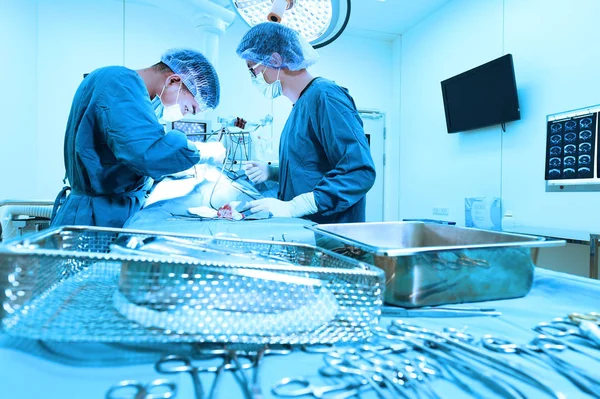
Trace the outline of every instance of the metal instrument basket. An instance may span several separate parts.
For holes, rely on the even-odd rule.
[[[371,328],[378,324],[384,292],[384,273],[374,266],[305,244],[194,236],[131,230],[68,226],[48,230],[0,245],[0,298],[3,308],[0,318],[4,333],[18,337],[67,342],[160,343],[193,342],[272,344],[320,344],[361,341],[371,336]],[[211,240],[212,245],[239,253],[244,251],[278,257],[287,263],[269,265],[266,269],[259,264],[222,265],[206,260],[183,261],[167,254],[142,256],[111,253],[111,244],[125,236],[146,237],[170,237],[194,241]],[[252,310],[228,313],[224,321],[212,320],[212,329],[202,329],[203,317],[210,321],[213,314],[206,314],[192,294],[201,292],[204,299],[231,292],[234,287],[252,287]],[[289,295],[285,291],[296,278],[320,282],[320,294],[326,293],[330,301],[310,302],[303,294],[310,291],[295,290],[299,303],[306,302],[308,307],[295,310],[284,320],[285,312],[256,313],[266,295]],[[133,292],[129,287],[144,295],[151,291],[159,294],[153,300],[155,310],[150,317],[145,312],[151,312],[143,306],[126,304],[130,317],[117,309],[115,300],[121,291],[126,294]],[[239,272],[273,272],[282,278],[281,285],[270,285],[281,292],[259,292],[264,285],[246,276],[240,277]],[[311,329],[260,331],[256,326],[261,323],[275,322],[287,326],[283,321],[293,324],[303,317],[314,318]],[[181,326],[180,320],[167,312],[177,306],[194,315],[195,320],[201,320],[200,327],[191,331]],[[333,304],[334,314],[324,323],[317,326],[318,316],[332,311]],[[166,325],[156,326],[145,319],[164,316]],[[160,296],[163,290],[168,288],[168,295]]]

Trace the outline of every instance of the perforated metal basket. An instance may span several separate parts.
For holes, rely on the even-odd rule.
[[[384,276],[382,271],[370,265],[304,244],[241,240],[128,230],[84,227],[61,227],[0,245],[0,293],[4,311],[2,326],[7,334],[20,337],[59,341],[82,342],[158,343],[181,342],[225,342],[271,344],[308,344],[358,341],[369,337],[371,327],[377,325],[383,300]],[[111,251],[111,245],[125,237],[175,237],[193,242],[210,241],[215,248],[232,252],[274,256],[282,261],[262,264],[231,261],[226,264],[205,259],[186,259],[167,254],[148,254],[143,256]],[[215,305],[215,299],[221,298],[220,307]],[[289,301],[290,295],[298,300]]]

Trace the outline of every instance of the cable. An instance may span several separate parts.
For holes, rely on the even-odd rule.
[[[225,168],[225,165],[226,161],[229,157],[229,152],[230,151],[226,152],[225,161],[223,162],[219,176],[215,182],[209,198],[209,204],[212,209],[218,211],[218,209],[213,206],[212,202],[212,198],[216,189],[217,186],[220,180],[223,175],[223,172]]]
[[[244,139],[243,147],[245,156],[245,160],[248,161],[250,160],[246,141]],[[248,145],[251,141],[251,137],[248,138],[250,139]],[[240,169],[241,167],[241,162],[240,164]]]
[[[240,142],[239,137],[235,142],[235,149],[233,154],[232,165],[232,171],[233,169],[234,162],[236,162],[236,159],[239,147],[240,147]],[[233,141],[233,137],[231,140]]]

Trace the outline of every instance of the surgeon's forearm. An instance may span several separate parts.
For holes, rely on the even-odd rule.
[[[341,173],[335,169],[327,174],[316,186],[314,190],[316,203],[318,203],[320,213],[324,216],[328,216],[343,212],[350,208],[364,197],[374,184],[376,177],[375,169],[369,165],[365,165],[360,169],[345,173]]]
[[[297,196],[292,199],[291,203],[293,211],[292,216],[295,217],[301,217],[314,214],[318,212],[318,207],[315,199],[314,192],[309,192]]]

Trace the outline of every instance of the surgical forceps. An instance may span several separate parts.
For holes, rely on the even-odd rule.
[[[600,347],[600,314],[595,312],[590,312],[592,313],[584,314],[572,313],[568,316],[571,321],[579,327],[580,332],[597,346]]]
[[[450,269],[451,270],[457,270],[463,267],[469,267],[473,268],[478,267],[484,268],[486,269],[492,267],[488,261],[480,259],[474,259],[469,257],[463,253],[456,253],[452,254],[457,258],[451,260],[443,258],[440,254],[436,253],[429,256],[423,255],[428,262],[434,267],[438,270]]]
[[[574,325],[570,323],[565,319],[561,318],[557,318],[550,322],[541,322],[536,325],[533,330],[543,335],[553,337],[560,340],[564,346],[573,351],[598,361],[598,356],[587,352],[585,349],[593,349],[600,350],[600,345],[595,346],[595,343],[582,334],[579,329],[574,328]],[[592,345],[585,345],[572,343],[566,339],[571,336],[579,337]]]
[[[400,357],[392,359],[391,355],[405,354],[411,348],[403,343],[392,343],[391,345],[369,344],[350,349],[344,352],[330,352],[325,357],[325,361],[329,366],[342,372],[354,367],[364,372],[365,376],[370,375],[373,380],[384,382],[399,395],[407,397],[406,389],[414,389],[416,394],[423,391],[429,398],[440,399],[429,383],[425,375],[436,375],[438,371],[434,368],[423,358],[416,363],[408,358]],[[415,383],[423,383],[425,389],[418,391]],[[366,380],[362,385],[366,385],[370,381]],[[381,396],[381,392],[377,390],[377,394]]]
[[[185,356],[173,355],[163,356],[155,365],[156,371],[163,374],[189,373],[192,379],[196,399],[200,399],[204,398],[204,391],[199,376],[202,373],[215,373],[215,378],[208,398],[213,398],[215,394],[222,372],[226,370],[238,371],[242,372],[242,369],[254,367],[252,363],[241,364],[235,351],[210,350],[202,354],[205,356],[204,360],[218,358],[222,358],[223,362],[218,366],[209,366],[199,367],[193,365],[191,359]],[[250,396],[244,392],[246,397]]]
[[[156,379],[147,384],[142,383],[134,380],[124,380],[113,386],[106,393],[106,399],[164,399],[175,398],[177,391],[177,385],[165,379]]]
[[[590,312],[585,314],[573,313],[569,314],[569,318],[573,323],[577,323],[583,321],[583,320],[592,322],[593,323],[600,326],[600,313],[596,312]]]
[[[354,396],[358,393],[357,389],[363,385],[361,382],[357,381],[352,382],[348,381],[343,381],[335,384],[327,385],[316,385],[311,383],[308,379],[301,377],[295,378],[285,378],[279,381],[272,389],[274,395],[282,397],[290,397],[311,396],[317,399],[323,398],[325,394],[341,391],[355,391],[352,396]]]
[[[253,373],[251,381],[246,380],[249,396],[250,398],[255,399],[262,398],[262,392],[259,377],[260,368],[263,357],[267,355],[286,355],[292,352],[291,346],[285,345],[281,348],[273,348],[265,345],[255,349],[248,350],[247,346],[243,351],[253,362]]]
[[[413,388],[418,396],[419,392],[413,382],[424,383],[424,389],[422,391],[426,393],[428,397],[436,399],[441,399],[429,384],[426,374],[432,376],[438,372],[433,368],[424,360],[419,361],[416,365],[411,359],[404,358],[393,360],[385,353],[386,349],[381,350],[376,346],[361,346],[361,357],[369,362],[373,365],[393,372],[403,380],[403,386],[409,389]],[[408,351],[408,346],[404,349],[393,350],[389,353],[395,353]]]
[[[452,307],[435,307],[416,309],[407,309],[399,307],[389,306],[384,306],[382,310],[382,316],[403,317],[429,317],[433,318],[456,317],[466,317],[489,316],[495,317],[501,315],[501,312],[498,312],[493,309],[484,308],[484,309]]]
[[[515,387],[493,375],[486,370],[474,369],[472,363],[465,363],[465,359],[469,359],[478,363],[514,377],[544,392],[555,399],[565,399],[564,394],[553,390],[548,383],[533,377],[520,366],[508,361],[502,361],[485,353],[479,348],[473,345],[474,339],[471,335],[452,329],[447,329],[443,332],[436,332],[405,323],[401,320],[395,320],[388,328],[387,336],[384,330],[376,328],[375,333],[388,339],[399,339],[409,343],[415,348],[432,356],[437,359],[441,359],[461,372],[487,380],[489,384],[503,390],[508,397],[525,397]],[[417,339],[423,340],[424,344],[420,344]],[[431,350],[432,346],[441,350]]]
[[[562,375],[583,391],[596,398],[600,398],[600,384],[597,382],[598,378],[588,374],[583,370],[565,361],[550,353],[550,350],[558,351],[562,351],[566,349],[562,342],[556,339],[541,335],[536,338],[528,345],[519,345],[503,339],[487,334],[482,339],[482,343],[484,347],[495,352],[513,354],[527,354],[539,360],[544,365],[549,366],[558,373]],[[541,352],[547,356],[550,361],[548,364],[543,358],[539,356],[537,352]]]
[[[308,353],[321,353],[323,354],[336,350],[340,349],[334,345],[336,344],[318,344],[314,345],[304,344],[300,347],[302,351]]]
[[[579,337],[585,340],[593,346],[600,349],[600,316],[596,313],[583,314],[573,313],[566,318],[556,318],[549,322],[540,322],[533,330],[542,334],[550,335],[556,338],[561,338],[571,336]],[[574,349],[567,344],[570,349]]]
[[[240,344],[227,347],[211,347],[203,352],[213,356],[223,356],[232,360],[224,363],[214,371],[216,374],[209,398],[213,398],[222,371],[230,369],[234,371],[239,371],[240,375],[234,374],[238,382],[242,387],[245,397],[253,399],[262,398],[262,392],[259,377],[260,366],[263,358],[268,355],[286,355],[292,352],[293,348],[289,345],[283,345],[275,347],[267,345],[256,345]],[[243,370],[253,368],[252,380],[248,380]],[[241,364],[238,359],[239,356],[250,361],[250,364]]]
[[[450,348],[434,340],[437,334],[415,326],[404,325],[404,327],[410,327],[411,332],[404,331],[400,329],[395,329],[390,325],[390,334],[383,329],[378,327],[375,328],[375,333],[381,338],[393,341],[400,340],[410,344],[414,350],[420,351],[425,353],[440,364],[457,381],[457,385],[466,392],[471,393],[474,391],[457,378],[449,369],[453,368],[468,376],[486,383],[490,387],[494,388],[501,393],[505,398],[522,399],[527,399],[518,389],[508,382],[501,379],[497,376],[484,369],[479,369],[469,362],[462,358],[447,353]],[[431,348],[432,344],[437,349],[444,349],[445,352]],[[416,341],[416,339],[423,340],[423,345]],[[398,321],[398,324],[402,325],[402,321]],[[417,331],[423,332],[419,335]]]
[[[366,359],[360,359],[355,352],[350,351],[345,353],[341,352],[333,351],[326,354],[324,358],[326,364],[330,367],[337,370],[342,374],[355,376],[366,380],[376,393],[378,397],[384,399],[387,397],[379,384],[383,383],[393,389],[399,395],[408,399],[407,393],[402,390],[400,385],[405,383],[398,378],[403,376],[394,375],[395,373],[364,361]]]

